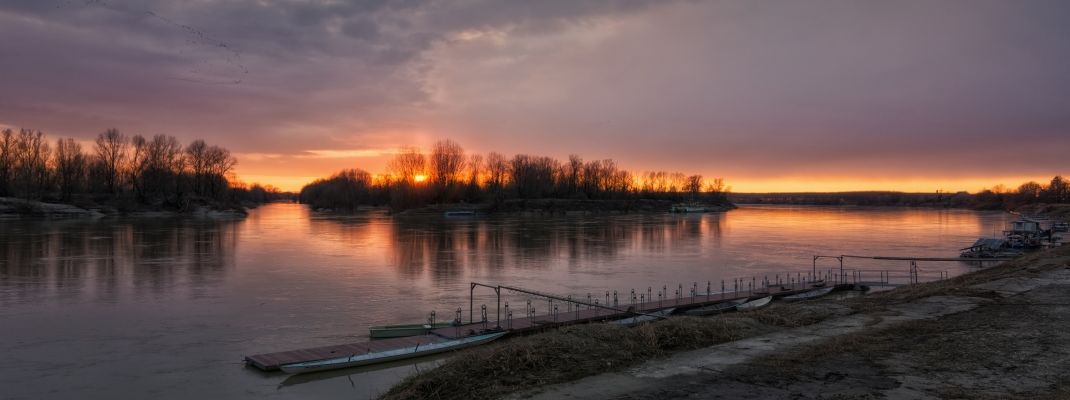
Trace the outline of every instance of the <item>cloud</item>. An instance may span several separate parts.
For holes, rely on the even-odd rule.
[[[898,175],[978,176],[988,174],[1047,174],[1070,170],[1070,161],[1059,151],[1070,147],[1070,42],[1070,6],[1058,1],[975,1],[867,3],[836,1],[789,3],[766,1],[711,2],[617,1],[310,1],[248,0],[181,2],[154,0],[11,0],[0,3],[0,73],[5,95],[0,98],[0,121],[85,139],[113,125],[131,133],[175,135],[185,140],[202,137],[238,153],[382,161],[363,152],[453,137],[472,151],[613,157],[634,169],[677,169],[741,179],[844,174],[886,177]],[[261,158],[241,164],[279,171]]]

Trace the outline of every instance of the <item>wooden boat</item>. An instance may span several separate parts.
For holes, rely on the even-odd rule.
[[[680,204],[682,205],[675,205],[671,208],[673,213],[702,213],[707,212],[707,208],[703,206],[693,205],[686,205]]]
[[[739,299],[715,304],[685,311],[685,315],[698,316],[703,316],[717,314],[736,310],[737,306],[747,301],[745,299]]]
[[[448,323],[437,323],[433,325],[427,324],[411,324],[395,325],[375,326],[369,327],[369,336],[374,339],[401,337],[416,336],[430,333],[431,330],[450,326],[452,325]]]
[[[767,306],[772,303],[773,298],[772,296],[768,296],[759,299],[753,300],[737,305],[736,308],[737,311],[751,311],[759,309]]]
[[[506,332],[491,333],[471,336],[453,340],[396,349],[358,354],[335,358],[282,365],[280,368],[283,372],[293,374],[306,373],[369,365],[398,360],[413,358],[450,351],[483,344],[497,339],[507,334]]]
[[[788,302],[800,301],[813,299],[827,295],[835,289],[834,287],[826,287],[822,288],[813,290],[802,293],[783,297],[781,300]]]
[[[470,217],[476,215],[475,211],[469,210],[456,210],[454,211],[448,211],[444,213],[444,216],[449,217]]]
[[[675,311],[675,308],[670,308],[648,313],[645,315],[640,315],[612,321],[610,323],[622,326],[629,327],[637,326],[643,323],[661,319],[670,315]]]

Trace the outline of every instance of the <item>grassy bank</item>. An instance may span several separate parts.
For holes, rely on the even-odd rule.
[[[438,368],[410,377],[397,385],[384,395],[383,399],[483,399],[496,398],[506,394],[543,385],[565,382],[600,373],[620,370],[645,361],[681,351],[714,345],[770,332],[780,329],[816,323],[838,313],[839,308],[777,305],[766,309],[746,314],[727,314],[708,318],[676,317],[630,329],[608,324],[592,324],[572,326],[524,337],[517,338],[462,353],[450,359]]]
[[[577,326],[510,340],[487,347],[459,354],[438,368],[415,375],[398,384],[382,397],[388,399],[445,398],[491,398],[544,385],[573,381],[588,376],[620,370],[681,351],[704,347],[786,329],[810,325],[832,317],[853,314],[876,316],[887,314],[890,306],[935,296],[955,296],[987,298],[999,297],[992,290],[978,289],[974,285],[1006,278],[1031,277],[1070,265],[1070,245],[1057,249],[1027,255],[1001,265],[939,282],[927,283],[840,301],[824,300],[799,304],[777,304],[767,309],[751,313],[729,314],[707,318],[677,317],[631,329],[596,324]],[[780,356],[763,359],[761,366],[788,369],[789,365],[816,359],[823,354],[856,351],[862,355],[889,350],[885,340],[872,339],[868,333],[835,338],[818,346],[806,347]],[[939,328],[930,325],[908,324],[896,332],[885,332],[885,338],[898,335],[922,335]],[[949,354],[959,354],[965,350],[959,349]],[[900,342],[896,345],[909,347]]]

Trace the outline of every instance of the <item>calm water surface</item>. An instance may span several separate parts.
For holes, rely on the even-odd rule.
[[[243,221],[144,220],[58,221],[0,220],[0,399],[128,399],[253,398],[348,399],[375,396],[402,377],[435,361],[293,379],[241,367],[242,355],[362,340],[369,325],[423,321],[432,309],[444,321],[463,305],[467,319],[469,281],[499,283],[583,297],[611,290],[645,292],[647,287],[689,287],[691,283],[724,280],[777,273],[810,271],[813,254],[896,255],[950,257],[977,238],[1001,230],[1010,217],[1002,213],[953,210],[804,207],[746,207],[723,214],[534,218],[526,217],[399,219],[376,213],[346,217],[316,215],[297,204],[272,204],[255,210]],[[957,274],[972,268],[961,263],[921,263],[924,271]],[[849,261],[849,267],[906,271],[904,262]],[[477,291],[476,307],[485,302],[493,311],[494,297]],[[514,308],[523,309],[527,297],[509,296]],[[823,260],[821,269],[839,265]]]

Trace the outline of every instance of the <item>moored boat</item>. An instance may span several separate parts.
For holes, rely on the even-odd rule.
[[[717,314],[736,310],[737,306],[746,302],[746,299],[739,299],[715,304],[685,311],[684,314],[694,316],[703,316]]]
[[[788,302],[800,301],[813,299],[824,296],[832,292],[836,287],[825,287],[823,288],[817,289],[793,295],[783,297],[781,300]]]
[[[451,326],[451,323],[437,323],[433,325],[427,324],[409,324],[395,325],[375,326],[369,327],[369,336],[374,339],[415,336],[426,334],[435,329]]]
[[[672,206],[671,212],[676,213],[703,213],[708,211],[706,206],[702,206],[690,204],[679,204]]]
[[[768,306],[772,302],[773,298],[772,296],[767,296],[762,298],[754,300],[749,301],[736,306],[736,311],[751,311],[759,309]]]
[[[667,317],[675,311],[675,307],[661,310],[632,317],[612,321],[609,323],[628,327],[632,327],[644,323],[649,322]]]
[[[444,213],[444,216],[449,217],[468,217],[475,216],[476,212],[472,210],[455,210],[453,211],[448,211]]]
[[[415,358],[465,348],[482,344],[495,340],[507,334],[507,332],[494,332],[435,343],[419,345],[408,347],[346,356],[321,360],[297,363],[283,365],[279,367],[283,372],[293,374],[314,372],[369,365],[405,359]]]

